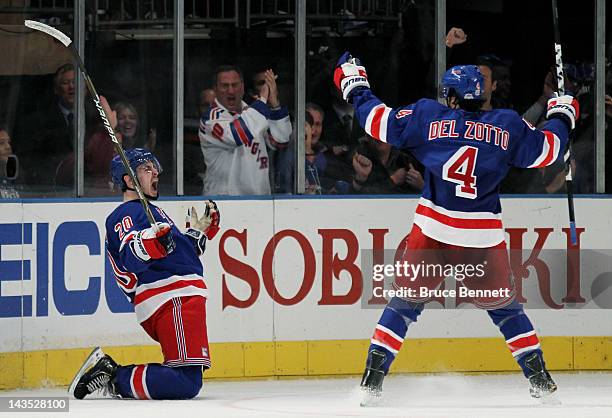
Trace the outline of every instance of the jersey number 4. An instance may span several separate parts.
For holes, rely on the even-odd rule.
[[[478,148],[467,146],[463,146],[452,155],[443,166],[442,178],[447,181],[457,184],[455,190],[456,196],[466,198],[473,199],[477,199],[477,191],[476,182],[477,178],[474,173],[478,152]]]

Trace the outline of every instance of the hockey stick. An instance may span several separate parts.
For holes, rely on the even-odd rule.
[[[577,236],[575,222],[574,202],[573,195],[573,182],[571,164],[571,136],[569,137],[567,149],[564,155],[564,159],[566,166],[566,185],[568,204],[570,227],[570,236],[572,245],[577,245]],[[562,50],[560,38],[559,21],[558,15],[557,0],[552,0],[554,35],[555,60],[558,94],[563,96],[565,93],[562,56]]]
[[[150,208],[148,201],[143,192],[140,184],[128,161],[124,151],[116,136],[115,132],[109,121],[109,118],[101,104],[100,98],[97,92],[81,58],[71,39],[59,30],[37,21],[25,20],[24,24],[29,28],[43,32],[51,36],[59,41],[69,49],[83,74],[87,88],[91,95],[104,125],[115,148],[129,176],[134,184],[134,188],[142,205],[148,220],[153,227],[156,223]]]

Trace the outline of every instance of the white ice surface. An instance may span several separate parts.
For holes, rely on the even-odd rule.
[[[268,417],[487,417],[493,418],[554,417],[612,417],[612,373],[555,373],[554,377],[559,386],[558,397],[563,404],[559,406],[542,405],[529,397],[526,380],[520,374],[496,375],[420,375],[388,376],[384,383],[384,398],[380,406],[371,408],[360,408],[356,389],[359,377],[297,380],[219,381],[206,381],[198,399],[184,401],[143,401],[106,399],[93,396],[81,401],[70,399],[70,413],[38,413],[0,414],[0,416],[33,417],[57,417],[110,418],[126,417],[145,418],[161,417],[180,418]],[[0,396],[66,396],[65,390],[58,389],[27,391],[23,390],[0,392]]]

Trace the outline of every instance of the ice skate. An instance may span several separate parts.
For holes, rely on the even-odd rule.
[[[383,368],[386,358],[386,356],[384,352],[375,349],[369,352],[366,366],[360,386],[361,392],[361,406],[373,406],[380,402],[382,395],[382,385],[385,374]]]
[[[101,389],[104,396],[108,394],[113,397],[118,397],[115,386],[114,381],[118,365],[110,356],[106,355],[100,347],[96,347],[86,360],[76,375],[69,387],[69,393],[73,395],[76,399],[82,399],[86,396]]]
[[[561,403],[556,396],[557,385],[553,380],[549,373],[544,366],[540,352],[533,352],[535,353],[529,354],[525,361],[525,365],[530,369],[531,373],[528,377],[530,384],[530,395],[544,404],[548,404],[557,405]]]

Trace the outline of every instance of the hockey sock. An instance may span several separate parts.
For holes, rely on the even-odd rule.
[[[385,308],[376,326],[368,351],[368,353],[375,349],[386,353],[386,358],[382,368],[386,375],[390,367],[404,340],[409,324],[416,321],[423,309],[423,304],[410,302],[394,296]]]
[[[525,359],[529,353],[538,352],[542,357],[539,340],[532,324],[523,310],[522,305],[515,301],[505,308],[486,311],[490,317],[500,330],[506,341],[507,346],[515,359],[523,371],[524,374],[527,378],[531,370],[525,366]]]
[[[116,385],[118,393],[124,398],[145,399],[190,399],[198,395],[202,385],[202,366],[194,366],[170,367],[159,364],[147,364],[143,365],[138,365],[122,366],[118,368],[116,376]]]

